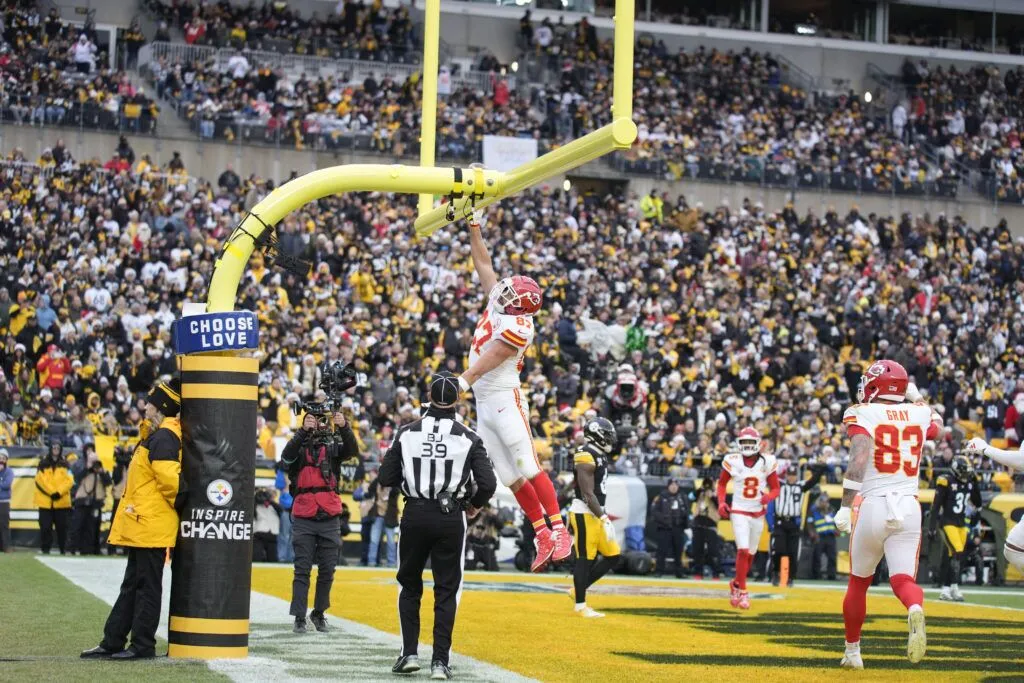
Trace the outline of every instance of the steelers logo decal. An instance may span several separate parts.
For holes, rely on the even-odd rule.
[[[216,479],[209,484],[206,491],[208,499],[211,504],[220,507],[226,506],[232,500],[233,494],[233,489],[229,482],[223,479]]]

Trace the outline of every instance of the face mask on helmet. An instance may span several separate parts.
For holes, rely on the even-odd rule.
[[[603,454],[607,455],[611,453],[614,448],[617,438],[615,430],[611,423],[606,418],[599,418],[588,423],[585,430],[585,435],[587,443]]]
[[[760,452],[760,440],[751,438],[742,438],[737,441],[741,453],[745,455],[754,455]]]
[[[491,303],[508,315],[524,316],[536,314],[541,307],[542,299],[540,288],[530,277],[516,276],[502,279],[492,290],[489,298]]]

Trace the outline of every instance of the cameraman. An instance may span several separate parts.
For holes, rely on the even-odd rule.
[[[648,390],[646,383],[639,379],[631,365],[623,363],[618,367],[615,384],[604,390],[607,399],[606,416],[614,425],[621,438],[624,433],[632,432],[635,428],[645,426],[645,413]]]
[[[290,614],[295,618],[294,633],[305,633],[307,629],[306,612],[311,568],[315,559],[319,567],[314,608],[309,617],[316,629],[322,632],[329,631],[323,612],[330,606],[330,595],[340,544],[340,519],[343,505],[338,494],[341,461],[359,456],[356,439],[343,414],[337,411],[332,415],[317,416],[307,412],[300,428],[282,451],[282,461],[288,469],[289,478],[292,483],[292,542],[295,556],[293,586]]]
[[[85,457],[73,467],[77,489],[74,492],[70,549],[72,553],[100,555],[99,539],[101,515],[107,492],[112,484],[111,475],[105,470],[94,449],[91,444],[85,447]]]

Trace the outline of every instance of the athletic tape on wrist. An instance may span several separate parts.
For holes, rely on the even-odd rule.
[[[458,380],[460,388],[464,393],[470,390],[471,386],[468,382],[464,377],[460,376]]]
[[[843,488],[851,490],[858,491],[862,490],[862,484],[863,483],[844,478],[843,483]]]

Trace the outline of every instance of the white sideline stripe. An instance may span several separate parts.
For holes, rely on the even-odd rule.
[[[224,674],[236,683],[261,683],[267,680],[269,671],[275,683],[296,683],[300,681],[375,680],[395,682],[390,670],[401,648],[401,637],[329,613],[332,633],[324,635],[313,632],[304,636],[295,636],[290,630],[289,602],[253,591],[250,604],[250,656],[244,660],[211,660],[206,662],[210,669]],[[80,588],[112,605],[117,598],[126,561],[121,559],[41,556],[36,559],[64,576]],[[460,681],[477,680],[501,683],[537,683],[533,680],[485,662],[453,653],[451,662]],[[158,635],[166,641],[171,571],[164,571],[161,617]],[[301,661],[286,661],[258,654],[263,645],[285,645],[299,657]],[[289,674],[289,669],[323,671],[322,678],[297,677]],[[431,646],[420,643],[421,665],[429,670]],[[389,648],[394,654],[383,655],[366,651],[366,646]],[[351,651],[353,661],[347,667],[339,655]],[[86,625],[96,630],[97,640],[101,637],[102,624]],[[345,635],[362,642],[358,644],[345,641]],[[260,628],[272,625],[276,628]]]

